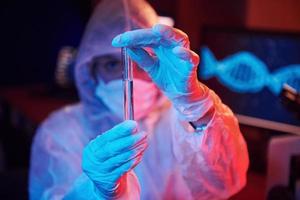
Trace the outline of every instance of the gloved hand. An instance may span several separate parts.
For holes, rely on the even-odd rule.
[[[180,30],[164,25],[157,24],[152,28],[146,29],[142,29],[126,32],[115,37],[112,42],[112,45],[116,47],[127,47],[130,56],[143,70],[147,72],[152,79],[156,84],[173,103],[175,107],[187,120],[194,121],[200,117],[199,112],[203,114],[209,109],[212,103],[205,100],[208,95],[208,89],[197,80],[197,66],[199,63],[199,56],[189,49],[189,43],[188,36]]]
[[[137,132],[137,123],[134,121],[126,121],[117,125],[108,131],[97,137],[86,146],[83,152],[82,168],[85,174],[91,179],[98,190],[97,191],[102,198],[107,199],[118,196],[122,192],[121,190],[127,184],[122,181],[125,174],[136,166],[141,160],[143,153],[147,146],[147,136],[145,132]]]

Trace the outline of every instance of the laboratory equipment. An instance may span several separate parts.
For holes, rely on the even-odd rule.
[[[121,52],[122,56],[123,72],[123,80],[124,98],[123,96],[124,101],[123,105],[124,115],[124,120],[133,120],[134,118],[133,94],[133,67],[132,62],[128,54],[127,49],[128,48],[122,48]],[[125,13],[125,28],[126,32],[131,30],[130,17],[130,12],[127,0],[123,0],[124,9]]]

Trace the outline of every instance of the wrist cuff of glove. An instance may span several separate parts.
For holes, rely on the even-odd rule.
[[[206,87],[203,89],[204,93],[201,97],[202,98],[194,102],[174,101],[174,106],[177,111],[180,120],[192,122],[196,122],[197,121],[207,114],[207,112],[211,110],[214,105],[214,103],[210,89],[203,85],[201,86]]]

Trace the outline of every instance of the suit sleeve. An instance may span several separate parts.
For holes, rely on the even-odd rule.
[[[177,116],[180,114],[174,109],[172,110],[171,119],[172,134],[173,152],[177,161],[179,164],[185,181],[189,188],[194,199],[226,199],[240,190],[246,184],[246,174],[248,167],[248,154],[245,142],[239,128],[238,122],[230,109],[220,101],[219,97],[214,92],[210,90],[207,99],[212,102],[213,110],[212,116],[208,123],[202,129],[197,131],[186,121],[182,120],[183,116]]]

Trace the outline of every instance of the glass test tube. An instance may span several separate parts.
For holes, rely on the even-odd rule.
[[[132,62],[128,55],[127,50],[127,48],[122,48],[122,53],[123,73],[123,80],[124,100],[123,106],[124,116],[124,120],[134,120],[134,116],[133,97],[133,67]]]

